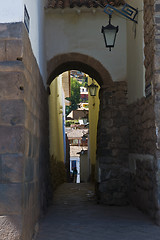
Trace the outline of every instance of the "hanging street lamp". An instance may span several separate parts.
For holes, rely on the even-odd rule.
[[[111,24],[111,17],[113,16],[109,15],[109,23],[108,25],[104,27],[105,26],[102,26],[102,30],[101,31],[103,34],[106,47],[110,49],[109,50],[110,52],[112,47],[113,48],[115,44],[116,36],[119,28],[118,26],[116,27]]]
[[[95,85],[92,81],[92,84],[88,86],[89,92],[91,96],[96,96],[97,91],[98,87],[99,86]],[[93,79],[92,80],[93,82]]]
[[[109,5],[112,3],[108,4],[107,4],[104,9],[104,12],[109,15],[109,23],[106,27],[102,26],[101,32],[103,33],[105,44],[107,48],[111,51],[111,48],[113,48],[115,44],[116,36],[119,29],[118,25],[117,27],[116,27],[111,24],[111,18],[113,13],[115,12],[119,14],[137,24],[136,16],[138,15],[138,9],[137,9],[126,3],[122,4],[122,8],[118,8],[118,9],[112,5]],[[91,0],[94,2],[102,8],[104,7],[103,5],[98,2],[100,1],[95,0]],[[113,0],[112,4],[114,2]]]
[[[116,27],[111,24],[111,18],[113,13],[115,12],[132,21],[137,24],[136,16],[138,15],[138,9],[136,9],[130,5],[126,3],[124,3],[121,9],[118,9],[113,6],[109,4],[107,4],[104,10],[105,13],[109,15],[109,23],[106,27],[102,26],[102,30],[101,31],[103,34],[106,47],[111,51],[111,48],[113,48],[115,44],[116,36],[119,29],[118,25],[117,27]],[[99,5],[102,7],[104,7],[100,4],[95,0],[92,0],[94,1]]]

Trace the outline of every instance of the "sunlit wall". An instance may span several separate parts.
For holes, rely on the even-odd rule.
[[[94,85],[95,83],[98,87],[97,95],[94,97],[90,96],[90,94],[88,94],[89,108],[89,153],[91,168],[91,176],[93,173],[96,162],[96,158],[97,140],[97,127],[99,115],[99,103],[100,105],[99,96],[99,91],[100,87],[96,81],[94,81]],[[92,80],[89,76],[88,78],[88,84],[89,86],[92,82]]]

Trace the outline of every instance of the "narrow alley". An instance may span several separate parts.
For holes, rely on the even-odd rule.
[[[74,239],[79,240],[123,240],[160,240],[160,228],[153,223],[149,218],[133,207],[129,206],[125,207],[120,207],[100,205],[97,204],[94,195],[94,188],[92,185],[84,183],[78,184],[69,183],[65,183],[56,190],[53,204],[48,211],[48,212],[41,221],[39,229],[39,233],[36,240],[70,240]]]

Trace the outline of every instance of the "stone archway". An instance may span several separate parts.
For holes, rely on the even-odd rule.
[[[96,80],[100,86],[105,85],[111,85],[112,81],[111,77],[109,73],[99,61],[87,55],[78,53],[69,53],[67,54],[61,54],[54,57],[49,61],[47,65],[48,79],[47,84],[48,82],[48,86],[54,78],[63,72],[74,69],[80,70],[89,74],[92,78],[96,79]]]
[[[65,71],[74,69],[82,71],[88,74],[98,82],[101,87],[100,92],[100,106],[97,141],[97,162],[96,166],[97,178],[97,189],[98,201],[111,205],[126,205],[128,201],[129,174],[128,167],[128,124],[127,101],[126,93],[127,93],[126,82],[113,82],[109,73],[98,60],[86,55],[77,53],[67,53],[69,54],[64,54],[53,57],[48,63],[47,70],[48,68],[48,86],[56,76]]]

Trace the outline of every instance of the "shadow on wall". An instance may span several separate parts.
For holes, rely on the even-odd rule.
[[[50,168],[51,182],[53,191],[61,184],[65,182],[66,182],[67,177],[66,175],[66,171],[64,162],[60,162],[56,160],[56,158],[52,155],[50,158]]]

